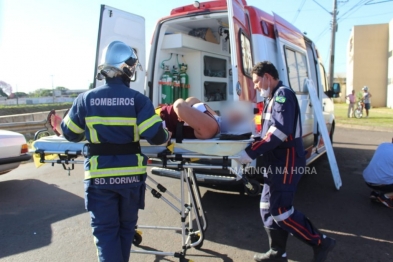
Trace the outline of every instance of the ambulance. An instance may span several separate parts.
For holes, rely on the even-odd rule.
[[[124,41],[137,52],[143,71],[137,71],[131,83],[131,88],[135,89],[149,97],[155,106],[166,103],[171,103],[178,98],[195,97],[207,104],[219,114],[223,107],[229,103],[237,103],[243,107],[249,107],[250,114],[255,114],[253,131],[256,135],[261,129],[260,119],[263,106],[263,101],[254,88],[251,71],[254,64],[266,60],[271,61],[278,70],[280,80],[295,91],[301,111],[304,147],[307,151],[307,164],[309,164],[326,152],[325,145],[319,131],[320,127],[316,119],[313,106],[322,106],[323,119],[332,141],[335,126],[333,98],[340,93],[339,86],[331,85],[327,82],[326,72],[315,44],[297,28],[275,13],[270,14],[257,7],[247,5],[246,0],[219,0],[205,2],[190,1],[190,5],[173,8],[169,15],[162,18],[158,21],[152,38],[150,52],[147,64],[145,38],[145,21],[143,17],[125,12],[105,5],[101,5],[101,10],[96,57],[96,69],[104,47],[114,40]],[[236,178],[226,170],[218,171],[202,169],[195,169],[198,182],[209,185],[236,183]],[[314,83],[318,99],[312,103],[306,83],[309,79]],[[172,177],[179,177],[179,172],[157,168],[152,173]],[[258,170],[259,159],[252,164]],[[258,171],[255,178],[261,181],[261,175]],[[95,87],[105,83],[96,80]]]

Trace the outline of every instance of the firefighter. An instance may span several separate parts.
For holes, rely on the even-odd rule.
[[[252,71],[255,88],[260,91],[261,96],[265,97],[265,106],[262,118],[262,126],[261,139],[256,141],[240,153],[239,164],[246,164],[261,155],[265,164],[264,181],[260,205],[261,216],[269,239],[270,250],[265,253],[257,253],[254,257],[254,261],[287,261],[286,246],[288,234],[291,234],[309,245],[313,247],[314,255],[313,261],[325,261],[329,252],[334,248],[336,241],[324,235],[316,228],[312,224],[306,216],[293,208],[293,200],[297,185],[305,169],[306,159],[302,139],[302,128],[300,114],[300,110],[295,93],[291,88],[284,86],[278,78],[278,73],[274,65],[266,60],[255,65]]]
[[[139,64],[137,56],[132,48],[120,41],[114,41],[105,48],[102,57],[102,62],[98,68],[98,78],[105,78],[107,84],[81,94],[75,100],[69,112],[61,122],[61,130],[66,139],[73,142],[78,142],[86,139],[88,143],[89,153],[85,160],[85,207],[90,212],[92,232],[94,236],[99,261],[109,261],[124,262],[129,261],[130,252],[138,216],[138,210],[144,208],[145,185],[147,158],[142,152],[138,140],[142,137],[152,144],[162,144],[169,140],[171,136],[170,132],[163,128],[162,121],[155,113],[153,105],[147,97],[129,87],[130,80]]]

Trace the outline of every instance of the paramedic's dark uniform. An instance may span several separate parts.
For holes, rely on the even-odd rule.
[[[262,154],[263,162],[265,163],[266,171],[264,179],[264,185],[261,198],[260,207],[262,219],[265,227],[271,229],[283,229],[313,246],[319,244],[321,238],[318,232],[307,218],[293,207],[293,200],[297,185],[304,171],[306,162],[304,149],[302,139],[302,132],[300,116],[300,111],[296,96],[292,89],[283,86],[281,80],[272,92],[272,98],[266,102],[262,118],[262,127],[261,140],[255,142],[246,149],[247,154],[253,159]]]
[[[138,141],[142,137],[152,144],[163,144],[168,138],[168,133],[162,128],[162,120],[155,114],[153,105],[147,97],[125,85],[120,77],[106,79],[107,84],[79,95],[74,102],[68,114],[63,120],[61,125],[65,138],[70,141],[77,142],[85,139],[90,142],[93,154],[86,157],[84,165],[85,173],[85,205],[91,216],[91,224],[98,252],[99,261],[128,261],[138,216],[138,209],[144,209],[145,186],[147,157],[141,154]]]

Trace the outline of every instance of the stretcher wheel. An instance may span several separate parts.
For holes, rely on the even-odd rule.
[[[192,234],[190,237],[192,243],[193,243],[197,242],[200,238],[200,234],[199,233],[197,234]],[[200,243],[197,245],[193,247],[199,250],[202,247],[203,243],[203,239],[201,242],[202,243]]]
[[[250,183],[252,187],[253,188],[249,188],[249,185],[245,185],[245,192],[250,196],[258,196],[261,191],[261,185],[258,181],[251,179],[249,179],[248,183]]]
[[[138,230],[136,230],[134,235],[133,244],[133,245],[138,246],[139,246],[142,241],[142,232]]]

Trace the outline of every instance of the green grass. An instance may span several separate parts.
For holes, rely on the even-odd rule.
[[[375,128],[376,127],[385,129],[389,129],[393,130],[393,109],[387,108],[371,108],[369,111],[369,118],[365,118],[366,114],[364,109],[363,112],[363,117],[358,119],[356,118],[348,118],[347,115],[348,105],[344,103],[336,103],[334,105],[335,109],[335,113],[336,123],[355,126],[366,126]]]

